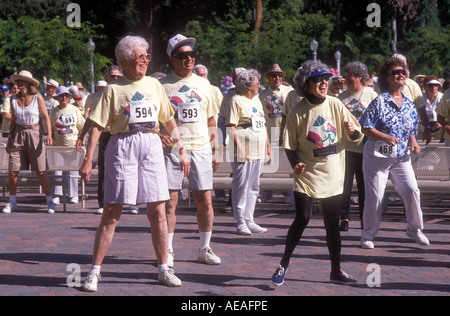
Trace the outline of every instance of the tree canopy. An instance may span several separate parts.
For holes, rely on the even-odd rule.
[[[370,70],[377,70],[380,64],[393,53],[392,44],[395,38],[396,51],[406,56],[412,74],[433,74],[443,77],[448,70],[450,45],[450,3],[445,0],[391,0],[380,2],[380,27],[370,27],[367,23],[368,14],[367,7],[374,0],[352,1],[326,0],[212,0],[208,1],[142,0],[78,0],[81,10],[81,27],[67,27],[66,22],[68,0],[3,0],[0,4],[0,69],[2,77],[27,67],[39,76],[54,76],[64,82],[71,79],[89,82],[90,54],[86,49],[86,43],[89,37],[93,38],[96,44],[94,59],[97,80],[101,78],[103,68],[109,63],[115,63],[114,48],[120,37],[131,34],[141,35],[148,40],[153,58],[149,72],[159,71],[170,72],[166,50],[168,38],[178,33],[197,38],[198,62],[208,66],[211,81],[215,83],[221,76],[230,75],[235,67],[255,68],[264,74],[271,63],[279,63],[290,79],[303,61],[313,58],[309,44],[314,38],[318,43],[317,57],[330,66],[336,68],[335,52],[339,50],[342,54],[341,66],[355,59],[366,63]]]

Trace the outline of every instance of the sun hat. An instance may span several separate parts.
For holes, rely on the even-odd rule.
[[[441,84],[438,80],[436,76],[432,75],[429,75],[425,76],[425,77],[423,82],[427,85],[432,85],[436,84],[441,85]]]
[[[29,71],[23,70],[17,74],[13,74],[10,78],[13,83],[16,83],[17,80],[23,80],[28,82],[32,85],[36,87],[40,86],[39,85],[39,81],[33,78],[32,74]]]
[[[105,87],[107,86],[107,82],[103,80],[99,80],[96,84],[96,87]]]
[[[53,97],[57,97],[64,94],[68,94],[70,97],[71,93],[70,93],[68,88],[64,86],[58,86]]]
[[[47,81],[46,80],[45,85],[50,85],[56,87],[60,86],[59,85],[59,84],[56,80],[52,79],[51,79]]]
[[[271,65],[268,69],[268,70],[265,75],[267,76],[268,75],[272,73],[282,73],[283,77],[284,76],[287,74],[283,71],[282,70],[280,66],[278,66],[280,65],[275,63]]]
[[[189,46],[193,48],[196,42],[196,38],[188,38],[183,35],[179,34],[177,34],[169,40],[167,51],[168,56],[171,57],[173,51],[177,49],[182,46]]]

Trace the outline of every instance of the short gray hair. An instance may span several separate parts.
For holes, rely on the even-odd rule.
[[[324,64],[319,60],[307,60],[302,64],[300,68],[298,68],[297,72],[293,79],[298,94],[303,97],[306,96],[308,90],[309,76],[314,72],[322,70],[330,73],[329,67]]]
[[[236,78],[235,82],[236,90],[238,94],[249,91],[250,87],[255,83],[255,77],[260,78],[260,74],[254,69],[248,69],[250,70],[245,70],[240,73],[239,74]]]
[[[208,75],[208,71],[207,67],[201,64],[197,64],[194,68],[193,70],[196,75],[197,73],[197,69],[201,68],[205,69],[206,73],[206,75]]]
[[[115,54],[118,65],[122,67],[123,69],[123,65],[121,65],[121,60],[122,58],[129,59],[132,55],[135,48],[140,47],[144,47],[146,51],[148,50],[149,46],[148,42],[143,38],[139,36],[126,36],[120,40],[115,49]]]
[[[361,62],[357,61],[356,61],[348,63],[344,68],[344,75],[346,73],[345,72],[349,72],[357,76],[361,76],[361,81],[362,85],[366,84],[368,80],[368,70],[366,65]]]

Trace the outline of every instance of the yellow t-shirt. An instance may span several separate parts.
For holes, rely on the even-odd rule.
[[[265,158],[266,150],[266,136],[267,134],[265,126],[266,121],[260,100],[257,96],[251,99],[241,95],[236,95],[232,100],[228,110],[226,124],[227,125],[231,124],[236,126],[238,136],[241,143],[245,148],[246,157],[250,160],[257,160]]]
[[[208,118],[213,117],[217,114],[219,108],[216,103],[210,83],[207,79],[198,76],[194,74],[188,77],[179,77],[173,73],[160,79],[174,111],[182,141],[187,150],[202,150],[211,146],[208,125]]]
[[[92,108],[89,118],[103,128],[109,126],[112,135],[123,133],[140,128],[147,128],[157,132],[159,131],[159,122],[164,123],[168,122],[173,116],[173,111],[163,87],[155,78],[147,77],[134,81],[124,76],[106,86],[97,105]]]
[[[440,115],[446,119],[447,124],[450,124],[450,89],[448,89],[444,94],[441,99],[436,108],[436,111],[438,115]],[[450,140],[450,136],[446,133],[443,134],[445,138]]]
[[[343,138],[350,139],[344,129],[344,121],[351,121],[360,133],[360,138],[362,138],[361,128],[358,122],[338,98],[327,96],[324,102],[318,105],[314,105],[304,98],[298,105],[293,108],[287,117],[286,130],[283,148],[296,151],[302,162],[306,164],[306,169],[300,176],[294,175],[294,191],[306,194],[313,198],[326,198],[342,194],[345,170],[345,154]]]
[[[281,123],[282,115],[282,110],[285,104],[285,101],[290,91],[294,89],[290,86],[286,86],[282,84],[276,89],[272,89],[270,85],[258,95],[263,107],[266,120],[266,125],[269,137],[278,143],[279,135],[279,127]]]
[[[361,91],[354,92],[347,90],[339,94],[338,99],[340,99],[348,110],[350,111],[355,118],[359,121],[361,117],[370,103],[377,97],[377,93],[373,89],[368,87],[364,87]],[[362,138],[360,141],[356,142],[344,140],[345,148],[346,150],[358,153],[363,153],[364,145]]]
[[[286,98],[285,103],[282,110],[282,114],[287,117],[292,108],[302,100],[302,97],[298,95],[298,93],[294,90],[293,90],[289,92]]]
[[[51,125],[52,131],[53,145],[58,146],[75,146],[79,134],[83,128],[85,121],[83,116],[78,108],[70,104],[69,104],[64,108],[62,109],[58,106],[51,111],[50,118]]]

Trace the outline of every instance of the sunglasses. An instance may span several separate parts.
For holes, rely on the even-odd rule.
[[[315,83],[319,83],[323,81],[323,80],[328,81],[332,77],[329,75],[319,75],[321,76],[317,76],[310,78],[311,81]]]
[[[392,75],[397,76],[401,74],[406,77],[406,70],[402,69],[396,69],[398,70],[393,70],[392,73]]]
[[[139,62],[141,62],[145,60],[145,61],[150,62],[151,58],[151,55],[149,54],[141,54],[139,55],[138,55],[134,58]]]
[[[177,53],[173,55],[173,57],[179,60],[184,60],[188,58],[189,57],[193,59],[195,59],[197,56],[197,51],[195,50],[191,50],[193,51],[189,51]]]
[[[270,74],[270,77],[274,79],[280,77],[281,78],[284,76],[280,73],[272,73],[274,74]]]
[[[120,75],[110,75],[109,77],[112,79],[117,79],[123,77]]]

